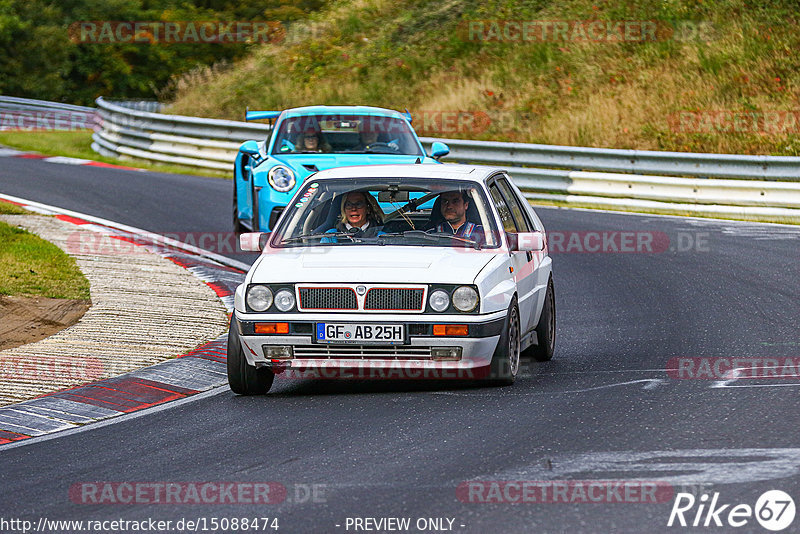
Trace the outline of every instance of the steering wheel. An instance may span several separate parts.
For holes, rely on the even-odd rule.
[[[399,152],[399,146],[395,143],[375,142],[368,144],[365,148],[365,152],[371,152],[375,148],[383,148],[387,149],[392,152]]]

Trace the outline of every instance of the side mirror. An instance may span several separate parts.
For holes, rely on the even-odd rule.
[[[250,232],[241,234],[239,238],[239,243],[241,251],[248,251],[259,252],[263,250],[266,246],[271,234],[263,232]]]
[[[448,146],[444,143],[437,141],[432,144],[431,151],[431,157],[437,160],[446,155],[449,154],[450,150]]]
[[[543,232],[521,232],[516,234],[510,233],[508,235],[512,251],[540,251],[544,250],[545,236]]]
[[[243,143],[239,148],[240,152],[248,155],[255,159],[259,160],[261,159],[261,155],[257,141],[252,140],[248,140]]]

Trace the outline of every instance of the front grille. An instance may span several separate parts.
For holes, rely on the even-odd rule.
[[[333,310],[357,310],[358,306],[355,292],[352,288],[340,287],[299,287],[300,303],[300,309]]]
[[[337,345],[322,344],[318,345],[297,345],[293,347],[295,359],[352,359],[375,360],[431,360],[431,347],[406,345],[398,346],[348,345]]]
[[[366,310],[422,310],[424,291],[422,288],[372,288],[367,293],[364,308]]]

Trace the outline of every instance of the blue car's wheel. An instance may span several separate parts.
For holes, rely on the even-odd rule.
[[[241,223],[238,216],[238,198],[236,182],[234,177],[233,192],[233,231],[237,237],[243,233],[247,231],[247,230]]]

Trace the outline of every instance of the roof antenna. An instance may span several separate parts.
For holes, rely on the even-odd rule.
[[[418,157],[415,162],[415,164],[421,164],[421,158]]]

